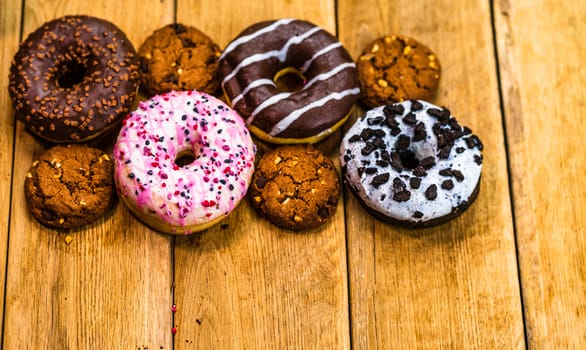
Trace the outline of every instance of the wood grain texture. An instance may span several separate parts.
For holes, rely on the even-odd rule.
[[[220,349],[346,349],[350,347],[343,203],[339,202],[339,210],[326,227],[310,232],[297,234],[281,230],[263,219],[245,201],[225,222],[227,229],[218,226],[199,235],[177,238],[175,246],[175,299],[178,309],[175,319],[178,331],[175,340],[175,349],[215,348]],[[199,26],[223,47],[243,29],[258,21],[288,17],[305,18],[335,33],[334,1],[295,1],[279,2],[262,0],[253,2],[213,1],[178,1],[178,21]]]
[[[583,173],[586,168],[586,133],[582,127],[586,120],[586,93],[584,86],[586,75],[583,65],[586,49],[583,39],[586,29],[586,4],[582,2],[522,1],[496,1],[495,6],[495,19],[512,178],[520,266],[528,341],[531,349],[579,349],[586,348],[586,209],[586,182]]]
[[[18,123],[16,136],[13,193],[5,309],[4,349],[74,349],[89,348],[112,349],[170,349],[172,345],[171,321],[172,285],[171,241],[169,237],[152,232],[139,223],[119,202],[110,213],[93,224],[68,233],[51,230],[41,226],[26,210],[23,186],[25,175],[32,161],[49,145],[40,143]],[[141,41],[158,23],[145,14],[158,13],[161,21],[168,22],[173,16],[173,1],[156,1],[135,2],[26,1],[23,21],[25,36],[46,21],[67,14],[81,13],[105,18],[117,24],[133,42]],[[71,243],[66,242],[67,233],[72,239]],[[105,149],[112,145],[102,144]]]
[[[484,1],[373,1],[339,1],[338,21],[340,38],[356,58],[369,41],[384,34],[403,34],[419,40],[435,51],[443,67],[440,89],[435,102],[448,107],[460,122],[472,128],[481,138],[485,144],[483,173],[479,198],[468,211],[454,221],[436,228],[417,231],[403,230],[382,223],[366,213],[351,194],[347,191],[346,221],[347,225],[352,333],[353,347],[358,348],[383,348],[518,349],[525,348],[517,271],[515,246],[507,179],[507,170],[499,103],[489,4]]]
[[[0,113],[3,117],[0,120],[0,161],[0,217],[5,219],[0,220],[0,296],[4,297],[6,277],[6,268],[9,231],[9,216],[12,174],[15,123],[12,117],[12,105],[7,91],[8,87],[8,79],[0,79]],[[21,18],[20,14],[21,10],[21,4],[17,2],[12,2],[0,2],[0,78],[4,73],[7,77],[13,54],[17,49],[19,41]],[[0,307],[0,312],[4,312],[4,302]],[[2,329],[3,319],[0,319],[0,329]]]

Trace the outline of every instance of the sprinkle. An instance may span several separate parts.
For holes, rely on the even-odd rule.
[[[171,310],[174,314],[177,310],[176,304],[173,304],[171,308]]]

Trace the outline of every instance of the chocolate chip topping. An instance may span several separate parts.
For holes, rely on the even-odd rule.
[[[393,180],[393,200],[400,202],[408,201],[410,199],[411,193],[406,189],[406,185],[400,178],[396,177]]]
[[[414,125],[417,123],[416,115],[412,112],[410,112],[402,119],[405,124],[413,126]]]
[[[10,71],[9,90],[18,119],[24,122],[28,129],[41,137],[58,142],[77,142],[87,140],[120,120],[129,112],[135,97],[138,84],[140,64],[133,46],[123,32],[112,23],[98,18],[86,16],[65,16],[46,23],[30,34],[20,47],[14,58]]]
[[[360,141],[361,139],[360,135],[354,134],[356,135],[352,135],[348,140],[350,143],[351,141],[351,143]]]
[[[421,141],[425,140],[427,136],[427,132],[426,132],[424,123],[423,122],[419,122],[414,128],[414,134],[412,140],[414,142]]]
[[[412,215],[413,218],[418,219],[422,218],[424,214],[420,211],[415,211]]]
[[[385,119],[384,117],[380,116],[376,117],[370,118],[367,119],[367,124],[370,125],[378,125],[382,123]]]
[[[435,200],[437,197],[437,187],[435,184],[432,184],[426,189],[425,193],[425,197],[429,200]]]
[[[458,182],[462,182],[465,178],[461,171],[457,170],[452,170],[452,174],[456,179]]]
[[[418,111],[422,109],[423,108],[423,104],[416,100],[412,100],[411,103],[411,111]]]
[[[441,185],[441,188],[447,190],[452,190],[454,188],[454,184],[453,181],[448,179],[449,180],[444,180]]]
[[[402,115],[404,112],[404,106],[400,104],[393,104],[389,105],[386,105],[383,109],[383,113],[387,116],[393,116]]]
[[[419,189],[421,183],[421,179],[418,177],[412,177],[409,179],[410,187],[413,189]]]
[[[410,140],[409,136],[405,135],[406,134],[402,134],[398,136],[396,141],[395,144],[395,148],[399,150],[405,150],[409,148],[410,144]]]
[[[265,176],[261,175],[260,174],[257,178],[255,183],[256,185],[259,189],[263,189],[265,186],[268,180]]]
[[[388,182],[390,176],[389,173],[382,173],[384,174],[377,175],[374,177],[371,183],[372,186],[376,188],[380,187],[379,186]]]
[[[425,169],[431,169],[436,164],[435,159],[435,158],[430,156],[423,159],[419,162],[419,165],[423,167]]]
[[[398,202],[404,202],[409,200],[411,195],[411,194],[409,191],[405,190],[399,192],[395,192],[392,199]]]

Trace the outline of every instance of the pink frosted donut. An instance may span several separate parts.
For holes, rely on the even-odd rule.
[[[115,181],[120,198],[131,211],[146,224],[159,231],[176,234],[199,231],[214,225],[229,214],[246,194],[254,169],[255,147],[242,119],[237,113],[221,101],[207,94],[195,91],[173,91],[140,103],[137,109],[126,117],[114,148],[115,170]]]

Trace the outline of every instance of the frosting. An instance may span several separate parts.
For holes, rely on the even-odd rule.
[[[347,183],[366,205],[377,212],[402,222],[420,223],[440,218],[465,209],[476,192],[481,173],[482,163],[482,142],[469,129],[458,124],[448,110],[423,101],[406,101],[398,104],[383,106],[370,110],[349,129],[340,146],[340,158]]]
[[[230,213],[245,195],[254,169],[255,147],[241,117],[221,101],[204,93],[193,91],[172,92],[162,95],[158,95],[147,101],[140,102],[137,110],[131,113],[125,120],[114,149],[115,167],[115,178],[119,193],[136,206],[140,212],[154,217],[178,229],[207,223]],[[181,166],[177,160],[183,154],[192,154],[194,161]]]
[[[256,135],[262,138],[299,139],[318,136],[325,137],[348,113],[356,101],[360,92],[355,65],[348,53],[337,39],[321,28],[309,22],[291,19],[283,19],[275,21],[258,23],[248,28],[229,44],[220,58],[219,71],[222,78],[221,84],[233,107],[245,117],[247,125],[254,131],[258,130],[265,135]],[[292,68],[296,70],[307,80],[300,91],[280,91],[273,81],[278,72]],[[313,108],[304,108],[310,104]]]

